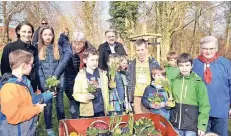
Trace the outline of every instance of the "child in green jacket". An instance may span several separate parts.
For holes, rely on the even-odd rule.
[[[176,105],[172,110],[170,114],[170,121],[180,136],[195,136],[199,135],[200,136],[204,135],[207,127],[209,115],[210,107],[206,86],[202,80],[197,74],[192,71],[192,57],[187,53],[183,53],[178,57],[177,62],[177,64],[179,68],[180,72],[180,76],[179,74],[172,82],[173,96],[176,102]]]

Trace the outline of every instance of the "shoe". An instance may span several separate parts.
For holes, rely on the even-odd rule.
[[[56,136],[54,131],[51,131],[47,133],[48,135],[49,136]]]

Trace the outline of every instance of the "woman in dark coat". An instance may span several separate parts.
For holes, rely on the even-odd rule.
[[[86,40],[84,34],[81,32],[74,32],[73,35],[72,41],[71,43],[73,55],[72,56],[70,60],[69,58],[67,69],[66,67],[65,76],[65,83],[66,87],[65,92],[70,102],[70,113],[72,118],[75,119],[79,117],[79,102],[75,101],[72,95],[73,94],[73,90],[75,78],[77,75],[80,69],[82,69],[85,65],[83,62],[82,58],[82,54],[86,49],[91,48],[95,48],[87,41]]]
[[[1,72],[2,76],[4,73],[10,73],[12,72],[10,67],[9,60],[9,54],[14,51],[18,49],[24,50],[29,52],[34,56],[34,60],[37,60],[36,59],[38,55],[38,51],[36,47],[32,46],[31,42],[34,31],[34,27],[28,22],[26,21],[22,21],[24,22],[20,22],[15,29],[16,34],[18,39],[14,42],[8,44],[4,47],[1,60]],[[32,86],[35,92],[37,90],[37,86],[36,75],[35,77],[37,65],[35,63],[36,61],[34,61],[34,65],[29,76],[27,76],[31,81]]]

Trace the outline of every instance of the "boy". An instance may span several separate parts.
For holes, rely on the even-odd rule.
[[[177,67],[177,60],[178,54],[177,56],[176,52],[172,51],[170,51],[167,56],[168,63],[169,64],[165,65],[166,75],[167,77],[170,81],[174,79],[180,72],[178,68]]]
[[[13,136],[17,135],[28,136],[34,135],[36,127],[36,121],[37,115],[43,111],[45,104],[33,104],[32,99],[34,100],[31,93],[33,90],[28,79],[27,80],[26,75],[29,75],[33,66],[34,59],[32,54],[28,52],[21,50],[17,50],[9,54],[9,60],[10,66],[12,70],[12,74],[5,73],[0,81],[4,81],[3,85],[0,92],[0,101],[1,107],[0,118],[0,135],[8,135]],[[36,99],[37,102],[43,98],[41,96],[40,99]],[[35,97],[34,93],[33,95],[34,99]],[[52,93],[50,98],[48,99],[52,98]]]
[[[84,118],[105,116],[105,114],[108,114],[109,97],[108,86],[108,80],[105,72],[99,69],[98,66],[99,54],[97,50],[93,49],[89,49],[85,50],[83,54],[83,60],[86,65],[86,68],[80,70],[75,80],[73,96],[75,100],[80,102],[80,109],[79,107],[80,113],[80,117]]]
[[[170,114],[170,121],[175,128],[175,129],[179,134],[181,136],[197,136],[197,134],[200,136],[204,135],[207,127],[209,115],[210,107],[207,91],[206,87],[203,81],[197,74],[192,71],[192,57],[187,53],[182,53],[178,58],[177,60],[177,64],[179,68],[180,72],[180,76],[179,74],[172,82],[173,96],[176,102],[176,106],[172,110]]]
[[[170,110],[166,109],[168,100],[168,95],[166,91],[160,86],[161,87],[156,86],[154,81],[150,84],[152,85],[147,86],[145,90],[141,101],[144,107],[148,109],[153,113],[162,115],[164,117],[168,120],[169,118],[169,111]],[[151,72],[153,79],[157,80],[166,79],[166,72],[164,68],[160,67],[158,68],[154,68]],[[153,103],[155,102],[148,100],[151,98],[158,98],[155,96],[157,96],[159,97],[161,101],[160,100],[158,104]]]

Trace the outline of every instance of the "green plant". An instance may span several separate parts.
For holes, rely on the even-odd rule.
[[[157,131],[152,120],[144,117],[140,118],[139,120],[135,121],[134,125],[135,133],[137,136],[140,136],[149,135],[147,136],[152,135],[156,135],[160,136],[161,134],[161,132]]]
[[[46,79],[45,83],[46,81],[45,87],[47,87],[51,92],[52,90],[52,89],[57,87],[60,83],[61,82],[57,79],[58,78],[54,76],[50,76]]]
[[[110,81],[114,81],[117,69],[117,64],[115,60],[113,60],[110,65],[109,67],[109,71]]]
[[[149,97],[148,100],[151,102],[156,103],[160,103],[164,101],[164,97],[160,94],[156,93],[153,93],[155,94],[151,96],[153,97]]]

